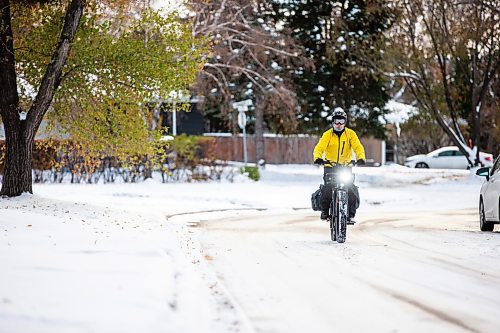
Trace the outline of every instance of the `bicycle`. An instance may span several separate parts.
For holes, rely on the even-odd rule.
[[[350,224],[349,217],[348,188],[354,182],[355,176],[352,172],[352,166],[356,166],[356,161],[353,160],[346,164],[341,164],[328,160],[324,160],[323,166],[326,164],[331,165],[332,172],[325,173],[325,184],[328,184],[332,186],[332,200],[329,209],[329,215],[328,219],[330,226],[330,230],[331,240],[340,243],[344,243],[346,240],[347,225]]]

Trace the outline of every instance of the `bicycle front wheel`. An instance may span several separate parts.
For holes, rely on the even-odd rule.
[[[335,202],[336,208],[337,213],[335,217],[336,233],[336,239],[338,243],[344,243],[346,240],[346,229],[348,218],[348,198],[347,191],[343,190],[339,190],[337,193]]]

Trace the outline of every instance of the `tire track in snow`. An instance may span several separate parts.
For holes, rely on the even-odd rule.
[[[397,300],[410,305],[419,309],[445,322],[463,329],[469,332],[480,333],[480,331],[473,328],[463,322],[459,319],[452,316],[444,312],[430,306],[422,303],[415,299],[409,297],[397,292],[381,286],[372,283],[365,280],[363,282],[369,285],[375,289],[380,291],[392,297]]]

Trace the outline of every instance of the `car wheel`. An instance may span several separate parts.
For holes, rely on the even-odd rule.
[[[479,207],[480,223],[480,230],[483,231],[493,231],[494,227],[494,224],[490,222],[487,222],[486,219],[484,211],[484,206],[483,201],[484,200],[480,199]]]
[[[424,162],[418,162],[415,166],[415,168],[429,168],[428,164],[427,164]]]

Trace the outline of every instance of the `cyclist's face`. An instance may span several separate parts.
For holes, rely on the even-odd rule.
[[[346,121],[346,119],[342,118],[334,118],[332,122],[334,130],[338,131],[342,131],[345,127]]]

